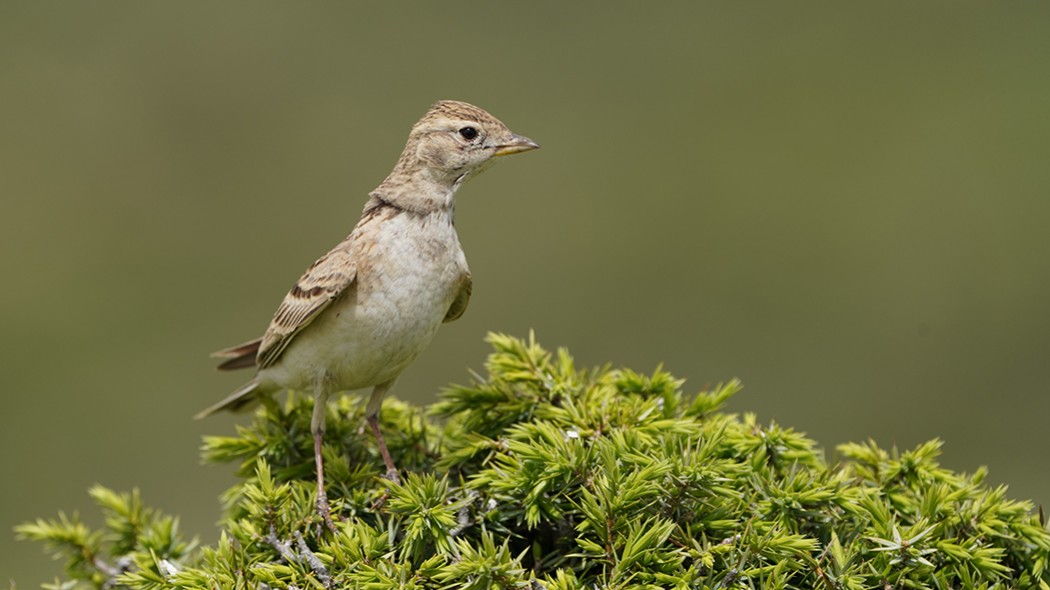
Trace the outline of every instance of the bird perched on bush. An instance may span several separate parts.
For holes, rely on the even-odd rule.
[[[226,398],[197,415],[198,419],[221,410],[237,410],[266,395],[289,389],[314,393],[312,429],[317,477],[317,509],[331,527],[330,512],[324,486],[322,448],[327,398],[334,393],[373,387],[365,414],[387,468],[387,477],[397,482],[398,474],[379,427],[378,419],[383,397],[403,371],[429,344],[441,323],[456,320],[465,312],[471,293],[471,276],[453,223],[454,195],[463,183],[499,157],[539,148],[531,139],[512,133],[507,126],[481,108],[459,101],[439,101],[413,126],[400,159],[383,182],[370,194],[359,222],[347,237],[308,268],[284,298],[263,337],[213,354],[224,360],[219,369],[258,368],[254,378]]]

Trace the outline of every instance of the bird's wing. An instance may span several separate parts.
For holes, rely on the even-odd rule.
[[[261,337],[211,354],[212,358],[226,359],[218,366],[218,370],[233,370],[243,368],[251,367],[256,365],[257,353],[262,341]]]
[[[472,291],[472,278],[468,270],[463,280],[455,299],[450,306],[443,320],[444,323],[452,322],[460,318],[467,309]]]
[[[305,328],[335,299],[353,287],[356,276],[356,267],[350,252],[352,235],[310,266],[285,297],[275,314],[259,346],[257,361],[260,369],[270,366],[276,361],[298,333]]]

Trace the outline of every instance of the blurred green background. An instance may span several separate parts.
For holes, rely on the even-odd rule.
[[[249,377],[215,373],[207,353],[260,334],[281,297],[303,268],[351,230],[367,194],[394,164],[410,125],[437,99],[456,98],[481,105],[544,148],[503,162],[459,192],[458,226],[476,281],[471,307],[402,378],[396,395],[426,403],[440,387],[482,366],[486,330],[536,334],[548,346],[568,345],[583,366],[611,362],[649,371],[662,362],[693,390],[737,376],[747,388],[730,406],[807,432],[833,455],[836,443],[867,439],[907,447],[936,436],[946,440],[945,465],[962,471],[989,465],[992,481],[1011,484],[1011,497],[1050,502],[1050,475],[1044,467],[1050,382],[1050,6],[1046,3],[685,3],[619,7],[606,3],[27,2],[0,2],[0,343],[4,372],[0,521],[0,577],[30,588],[58,573],[35,544],[13,541],[12,525],[66,509],[100,522],[84,491],[96,481],[121,490],[139,486],[148,503],[182,516],[183,528],[213,542],[219,493],[232,483],[231,470],[198,465],[200,435],[233,432],[234,416],[195,422],[189,417]]]

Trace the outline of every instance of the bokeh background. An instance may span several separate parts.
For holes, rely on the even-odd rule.
[[[138,485],[148,503],[182,516],[182,528],[213,542],[219,493],[233,482],[230,469],[198,465],[200,436],[233,431],[234,416],[194,422],[189,417],[248,377],[214,372],[208,352],[256,336],[300,271],[350,230],[368,193],[388,172],[412,123],[437,98],[475,101],[544,148],[506,161],[460,191],[457,222],[476,282],[466,317],[444,328],[430,350],[404,375],[396,394],[422,402],[483,363],[485,331],[536,332],[543,344],[569,346],[583,366],[612,362],[648,372],[660,363],[687,381],[688,391],[738,376],[747,388],[730,406],[809,433],[834,461],[835,444],[867,439],[904,448],[941,436],[946,466],[967,472],[987,464],[994,483],[1009,483],[1012,497],[1050,503],[1050,474],[1045,467],[1050,378],[1050,5],[1044,2],[730,3],[544,3],[40,2],[8,0],[0,5],[0,340],[4,387],[0,403],[0,577],[30,588],[58,572],[35,544],[13,541],[12,525],[78,509],[91,524],[101,520],[84,493],[95,481],[124,491]]]

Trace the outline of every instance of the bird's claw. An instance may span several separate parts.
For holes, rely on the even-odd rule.
[[[317,496],[316,509],[318,514],[326,526],[331,532],[335,533],[336,530],[327,497],[327,495],[322,492]]]

